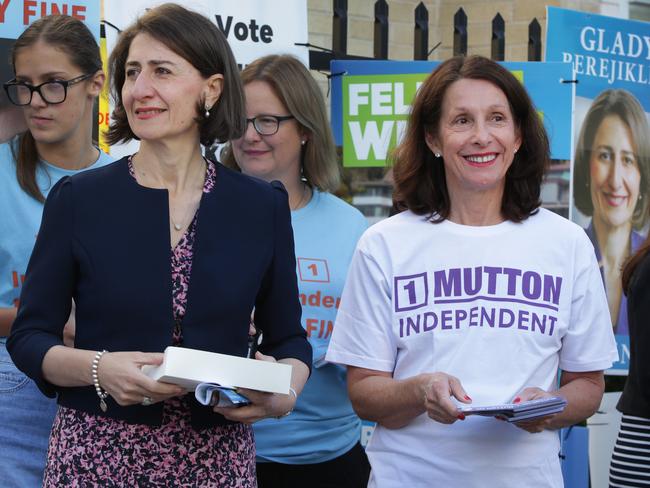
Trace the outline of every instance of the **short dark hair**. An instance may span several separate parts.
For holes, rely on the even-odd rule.
[[[542,122],[521,82],[509,71],[496,62],[481,56],[457,56],[447,60],[437,67],[420,87],[415,98],[404,138],[393,153],[395,189],[395,201],[399,209],[408,209],[417,214],[429,214],[432,222],[440,222],[448,218],[451,210],[451,204],[445,177],[445,170],[442,158],[435,158],[425,141],[426,134],[438,135],[444,97],[451,84],[462,79],[484,80],[498,87],[507,97],[516,127],[520,130],[521,144],[505,177],[505,188],[501,204],[501,212],[506,219],[516,222],[522,221],[535,212],[541,204],[540,195],[542,181],[550,159],[548,138]]]
[[[574,186],[573,191],[575,206],[583,215],[592,216],[594,209],[591,196],[590,165],[591,152],[596,132],[605,118],[610,115],[615,115],[627,126],[632,134],[634,150],[641,176],[640,183],[640,197],[636,204],[632,219],[634,225],[638,230],[647,223],[650,197],[650,129],[646,115],[638,100],[628,91],[620,89],[610,89],[602,92],[594,100],[587,113],[581,127],[576,147],[574,162]]]
[[[223,89],[219,100],[207,118],[203,115],[205,110],[201,101],[197,102],[197,120],[199,127],[201,144],[208,146],[216,140],[222,142],[239,137],[245,131],[244,104],[242,89],[237,66],[231,50],[223,33],[206,17],[176,4],[167,3],[149,10],[124,31],[120,35],[109,60],[109,71],[111,82],[111,92],[116,106],[112,114],[112,122],[107,133],[107,141],[111,144],[137,139],[129,125],[123,104],[121,92],[125,79],[125,64],[127,60],[131,43],[138,34],[147,34],[163,44],[194,66],[205,79],[216,74],[222,74],[224,78]]]

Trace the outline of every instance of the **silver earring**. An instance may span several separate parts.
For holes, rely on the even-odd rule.
[[[301,140],[301,145],[303,146],[305,145],[307,141],[305,140]]]
[[[206,103],[205,107],[205,111],[204,115],[206,119],[210,117],[210,108]]]
[[[434,155],[436,158],[440,158],[441,156],[441,154],[437,152],[435,152]]]

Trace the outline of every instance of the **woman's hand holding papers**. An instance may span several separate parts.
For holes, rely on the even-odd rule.
[[[263,392],[242,388],[236,390],[251,401],[250,405],[236,408],[224,407],[213,407],[214,412],[219,413],[229,420],[242,423],[251,424],[262,419],[272,417],[279,417],[288,414],[293,410],[296,400],[296,396],[292,394],[286,395]],[[274,357],[265,355],[257,351],[254,359],[272,362],[277,362]]]
[[[552,414],[543,417],[517,422],[514,425],[530,433],[539,433],[549,428],[550,428],[552,419],[558,414]],[[544,398],[549,398],[555,396],[555,395],[536,387],[528,387],[523,390],[517,395],[513,401],[515,403]]]
[[[163,360],[163,353],[123,352],[108,352],[102,355],[98,365],[98,376],[100,385],[119,405],[150,404],[186,394],[185,390],[179,386],[154,380],[142,372],[142,366],[149,365],[159,366]]]
[[[424,396],[424,403],[426,411],[429,417],[438,422],[446,424],[451,424],[458,420],[464,420],[465,416],[459,411],[452,397],[456,398],[459,402],[468,404],[471,403],[471,399],[464,390],[459,379],[446,373],[438,372],[436,373],[421,375],[425,381]]]

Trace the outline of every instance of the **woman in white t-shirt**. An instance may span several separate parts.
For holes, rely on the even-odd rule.
[[[617,356],[604,292],[593,249],[582,228],[540,207],[540,187],[549,158],[549,144],[543,125],[522,84],[506,68],[481,56],[455,57],[441,64],[418,90],[404,139],[394,155],[395,201],[405,211],[370,228],[360,240],[351,265],[327,359],[347,365],[350,397],[359,416],[379,423],[366,449],[372,466],[370,487],[439,486],[562,487],[556,429],[581,421],[597,410],[603,391],[603,372]],[[563,412],[517,423],[462,413],[461,407],[516,403],[559,395],[569,402]]]

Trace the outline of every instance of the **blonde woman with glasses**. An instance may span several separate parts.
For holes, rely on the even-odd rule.
[[[339,172],[334,145],[321,92],[307,69],[294,57],[273,55],[261,58],[248,65],[241,74],[246,98],[247,127],[243,137],[231,141],[231,151],[226,153],[225,164],[266,181],[280,180],[288,191],[296,253],[299,294],[302,306],[302,323],[313,349],[312,374],[291,414],[279,420],[266,420],[255,424],[258,484],[261,488],[297,486],[350,488],[367,486],[369,467],[365,453],[359,444],[360,420],[354,412],[347,394],[346,370],[324,360],[348,267],[356,243],[367,224],[360,212],[333,195],[339,184]]]

